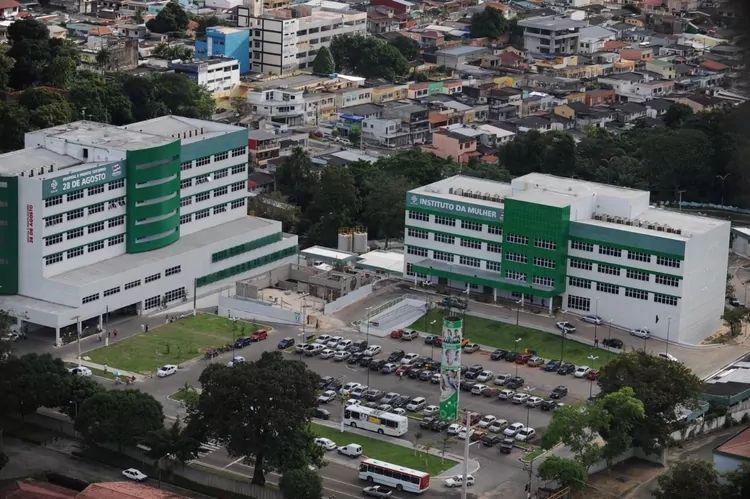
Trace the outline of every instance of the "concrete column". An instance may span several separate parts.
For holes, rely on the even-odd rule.
[[[103,330],[103,314],[100,314],[98,317],[98,326],[99,330]]]
[[[550,316],[552,314],[553,306],[553,301],[554,301],[552,297],[549,300],[549,312]]]
[[[62,342],[60,336],[60,329],[59,327],[55,327],[55,346],[59,347],[62,346]]]
[[[136,307],[137,315],[140,316],[144,315],[143,314],[144,306],[144,302],[142,301],[138,303],[137,302]]]
[[[497,288],[493,288],[493,302],[496,303],[497,301]]]

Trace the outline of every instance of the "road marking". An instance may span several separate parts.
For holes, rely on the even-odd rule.
[[[230,463],[223,467],[226,469],[244,460],[246,456],[243,456]]]

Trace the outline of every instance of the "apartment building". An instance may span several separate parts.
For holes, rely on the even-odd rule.
[[[649,192],[533,173],[502,183],[458,175],[409,191],[406,196],[405,271],[407,276],[495,297],[504,297],[576,314],[598,314],[607,323],[624,328],[648,328],[653,336],[696,345],[719,328],[723,314],[730,224],[726,221],[684,214],[651,207]]]
[[[656,79],[648,73],[628,72],[599,77],[598,82],[614,90],[618,100],[628,102],[644,102],[653,99],[663,97],[673,91],[675,84],[674,80],[666,80]]]
[[[366,33],[367,13],[351,10],[347,4],[330,1],[320,2],[314,0],[307,3],[263,11],[242,7],[238,9],[238,26],[251,28],[251,63],[254,71],[277,75],[287,74],[299,69],[305,69],[311,66],[317,52],[322,47],[329,47],[332,38],[337,35]]]
[[[571,54],[577,52],[579,45],[579,30],[589,24],[585,21],[581,21],[561,16],[537,16],[518,21],[518,25],[523,28],[523,36],[524,48],[531,53],[544,54]]]
[[[203,87],[215,97],[223,97],[228,96],[231,92],[240,82],[240,63],[235,59],[217,57],[193,62],[169,62],[169,68],[173,70],[177,73],[183,74]]]
[[[7,310],[21,322],[48,327],[59,345],[62,331],[89,321],[100,322],[105,314],[124,309],[143,314],[212,290],[240,278],[264,271],[296,254],[296,236],[283,236],[280,222],[247,217],[248,133],[246,128],[175,116],[166,116],[121,127],[82,121],[26,133],[24,149],[0,155],[0,309]]]

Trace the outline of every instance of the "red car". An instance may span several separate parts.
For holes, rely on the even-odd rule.
[[[402,365],[395,370],[394,374],[399,377],[403,376],[407,374],[407,371],[411,368],[408,366]]]
[[[528,361],[532,356],[531,354],[525,353],[524,354],[520,354],[516,357],[515,362],[518,364],[526,364]]]
[[[251,341],[256,342],[267,339],[268,335],[268,334],[267,330],[259,330],[253,333],[252,333],[250,337]]]
[[[587,374],[587,379],[592,380],[597,380],[600,374],[600,372],[599,370],[591,369]]]
[[[443,338],[440,336],[436,336],[431,344],[436,347],[440,347],[442,346]]]
[[[400,339],[403,335],[404,331],[401,329],[397,329],[399,330],[394,330],[390,333],[390,337],[394,339]]]

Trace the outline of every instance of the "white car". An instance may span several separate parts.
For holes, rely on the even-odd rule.
[[[353,399],[348,399],[345,403],[345,407],[354,406],[362,405],[362,404],[361,400],[355,399],[351,398]]]
[[[512,403],[517,404],[524,404],[529,399],[530,395],[526,393],[521,392],[515,394],[512,399]]]
[[[456,435],[465,428],[461,425],[456,423],[453,423],[448,426],[447,430],[447,434],[450,435]]]
[[[481,428],[486,428],[492,424],[492,423],[498,419],[496,416],[492,415],[484,415],[480,420],[478,424]]]
[[[481,384],[475,384],[471,389],[471,393],[475,395],[480,395],[488,388],[487,385]]]
[[[465,440],[467,437],[467,427],[466,429],[465,427],[460,430],[456,437],[460,440]],[[474,433],[476,431],[472,428],[468,428],[468,438],[471,439],[471,437]]]
[[[508,400],[512,399],[515,395],[514,391],[510,389],[503,389],[498,392],[498,399],[503,400]]]
[[[335,442],[327,438],[321,438],[323,437],[319,438],[315,438],[314,443],[318,445],[327,451],[333,450],[337,448],[337,446]]]
[[[337,362],[341,362],[347,360],[350,356],[351,358],[351,354],[349,351],[343,350],[337,350],[333,356],[333,360]]]
[[[414,412],[422,410],[426,405],[426,399],[422,397],[416,397],[411,400],[406,406],[406,410]]]
[[[509,437],[515,437],[521,430],[525,428],[525,424],[518,422],[517,422],[508,426],[503,432],[503,434]]]
[[[407,353],[401,360],[401,364],[404,365],[410,365],[420,357],[419,354],[413,353]]]
[[[177,366],[175,365],[164,365],[157,370],[157,376],[160,377],[166,377],[175,374],[177,371]]]
[[[434,405],[427,405],[422,411],[423,416],[427,417],[432,416],[433,416],[439,413],[439,407]]]
[[[330,348],[326,348],[320,352],[320,358],[323,359],[329,359],[334,357],[335,351]]]
[[[646,339],[650,338],[650,333],[648,329],[642,328],[637,328],[630,331],[630,334],[637,337]]]
[[[326,349],[324,345],[319,343],[307,344],[303,349],[304,354],[311,357],[319,354]]]
[[[596,315],[588,315],[581,317],[581,321],[586,322],[591,324],[600,325],[603,323],[603,319],[600,317]]]
[[[494,433],[499,433],[505,429],[508,425],[508,421],[503,419],[497,419],[486,428],[491,432]]]
[[[587,376],[587,375],[591,370],[589,367],[584,365],[585,366],[577,366],[574,372],[574,377],[578,378],[582,378]]]
[[[672,355],[668,353],[659,353],[658,356],[664,359],[675,362],[678,362],[678,359]]]
[[[530,427],[525,427],[517,432],[515,436],[516,440],[525,442],[529,441],[534,438],[535,434],[535,429]]]
[[[364,385],[359,385],[361,386],[356,387],[352,390],[351,391],[349,395],[353,398],[359,399],[363,398],[365,393],[368,389],[368,387]]]
[[[247,361],[246,360],[243,356],[235,356],[231,360],[227,362],[227,367],[233,367],[238,365],[243,364]]]
[[[333,336],[325,343],[328,348],[333,348],[337,347],[340,342],[344,339],[340,336]]]
[[[345,350],[350,347],[353,343],[353,341],[349,339],[343,339],[343,340],[339,342],[336,346],[336,350],[340,351]]]
[[[533,408],[538,407],[543,401],[542,397],[532,396],[527,399],[526,404],[528,407],[532,407]]]
[[[506,381],[512,377],[513,376],[509,373],[503,373],[496,375],[494,379],[494,384],[500,386],[504,385]]]
[[[359,383],[355,382],[349,382],[345,384],[344,384],[342,388],[340,389],[340,393],[344,395],[348,395],[352,392],[351,391],[360,386],[363,386]]]
[[[315,343],[326,344],[331,338],[331,336],[326,334],[325,334],[318,336],[314,341]]]
[[[476,381],[482,383],[488,382],[493,378],[494,374],[493,372],[488,370],[484,370],[476,377]]]
[[[407,411],[403,408],[395,408],[390,411],[392,414],[401,415],[405,415]]]
[[[345,455],[349,457],[354,458],[358,457],[362,455],[362,447],[358,444],[353,443],[338,447],[337,452],[340,454]]]
[[[77,367],[70,368],[69,371],[71,374],[84,377],[88,377],[92,376],[92,372],[88,367],[84,366],[75,366]]]
[[[576,330],[575,326],[569,322],[565,321],[563,322],[556,322],[556,327],[561,331],[567,334],[568,333],[574,333]]]
[[[322,403],[327,403],[335,399],[337,395],[337,393],[333,390],[326,390],[317,397],[317,400]]]
[[[131,480],[141,482],[147,479],[149,477],[137,469],[133,468],[130,468],[122,471],[122,475]]]
[[[382,348],[378,345],[370,345],[365,349],[364,354],[366,356],[374,356],[378,354],[382,351]]]
[[[453,488],[461,487],[463,483],[463,475],[456,475],[445,480],[444,483],[446,487]],[[475,478],[470,473],[466,478],[466,485],[470,486],[474,485]]]

